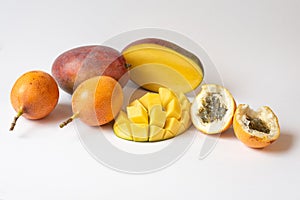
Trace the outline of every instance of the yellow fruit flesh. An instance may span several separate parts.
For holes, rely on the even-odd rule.
[[[162,128],[154,125],[150,125],[149,139],[150,143],[152,141],[158,141],[162,140],[162,137],[163,139],[165,133],[165,129]]]
[[[188,101],[188,100],[184,94],[183,93],[179,93],[178,97],[180,102]]]
[[[118,124],[121,124],[129,121],[129,120],[126,113],[122,111],[121,110],[116,120],[120,123]]]
[[[145,109],[146,109],[141,102],[137,99],[135,100],[128,105],[131,106],[140,106],[144,108]]]
[[[148,116],[147,109],[146,111],[143,107],[139,106],[128,106],[127,109],[128,117],[131,122],[136,123],[141,123],[148,124]]]
[[[180,127],[180,122],[175,118],[167,118],[165,125],[164,129],[165,127],[165,131],[166,130],[170,131],[174,136],[177,135],[178,131]]]
[[[133,140],[133,138],[131,134],[131,131],[130,124],[125,123],[123,124],[115,124],[113,128],[114,132],[117,133],[116,135],[121,138],[128,140]]]
[[[188,92],[196,88],[201,82],[203,78],[203,73],[199,66],[194,61],[187,57],[169,48],[160,45],[152,44],[141,44],[130,47],[123,52],[123,56],[124,56],[127,62],[131,64],[131,79],[138,84],[147,89],[153,91],[157,92],[158,88],[161,86],[167,87],[179,92]],[[134,69],[138,66],[137,70]]]
[[[151,110],[152,107],[156,105],[161,105],[160,96],[156,93],[146,93],[146,94],[139,99],[139,100],[142,104],[143,106],[149,110]]]
[[[114,123],[113,129],[117,136],[124,139],[129,140],[133,140],[133,138],[131,134],[131,123],[126,114],[122,111],[121,110],[116,120],[119,123]]]
[[[150,125],[153,125],[163,128],[165,124],[166,118],[167,117],[166,112],[162,110],[162,106],[160,105],[156,105],[155,107],[154,105],[150,111]]]
[[[165,130],[165,133],[163,139],[169,139],[175,137],[175,136],[171,131],[167,130]]]
[[[181,102],[182,108],[182,113],[184,111],[188,111],[189,113],[190,103],[188,100],[183,100],[185,101]]]
[[[182,94],[177,95],[173,92],[165,88],[159,90],[161,94],[149,93],[146,94],[138,100],[133,101],[127,108],[127,116],[125,112],[121,112],[115,122],[114,127],[114,131],[117,136],[124,139],[142,142],[148,141],[153,142],[172,138],[186,131],[191,124],[189,112],[190,106],[189,100]],[[165,107],[161,106],[166,103]]]
[[[129,124],[131,125],[131,130],[132,136],[134,141],[138,141],[142,142],[144,141],[148,141],[148,125],[146,124],[142,124],[133,123]]]
[[[163,107],[166,107],[169,102],[173,99],[175,98],[175,94],[168,89],[166,88],[159,88],[159,90],[158,90],[161,101]]]
[[[190,81],[180,73],[169,66],[160,64],[158,63],[152,63],[148,64],[145,64],[136,66],[136,67],[131,69],[130,72],[131,79],[137,84],[148,90],[155,92],[157,92],[160,87],[165,87],[170,88],[176,91],[177,92],[182,92],[180,91],[187,92],[192,91],[194,88]]]
[[[165,109],[167,110],[167,118],[169,118],[173,117],[177,119],[180,119],[181,115],[181,106],[178,100],[179,99],[174,98],[174,100],[173,98],[169,104],[168,103]]]
[[[180,122],[180,127],[179,127],[177,135],[181,134],[182,133],[188,129],[181,123]]]
[[[182,113],[181,120],[180,121],[182,125],[186,128],[189,128],[191,124],[190,115],[189,117],[189,112],[187,111],[183,111]]]

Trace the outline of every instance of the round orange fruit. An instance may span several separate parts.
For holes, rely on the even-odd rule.
[[[253,148],[263,148],[269,145],[279,138],[280,133],[280,129],[277,116],[275,114],[268,106],[262,106],[256,111],[252,109],[246,104],[240,104],[237,108],[234,116],[233,125],[234,130],[236,137],[246,145]]]
[[[215,134],[220,133],[225,131],[232,125],[232,121],[236,106],[235,100],[231,94],[227,89],[222,86],[214,84],[206,84],[202,86],[200,93],[196,97],[193,102],[191,108],[191,118],[194,125],[197,129],[204,133],[209,134]]]
[[[59,96],[59,91],[58,86],[53,77],[47,73],[42,71],[29,71],[17,79],[12,88],[10,96],[11,103],[17,114],[15,117],[10,129],[12,131],[14,128],[19,117],[22,116],[28,119],[37,120],[45,117],[53,111],[56,106],[58,102]]]
[[[114,79],[108,76],[97,76],[86,80],[77,87],[72,96],[72,105],[73,115],[68,119],[64,122],[60,124],[61,129],[76,118],[78,118],[83,122],[90,126],[100,126],[108,123],[112,121],[117,115],[121,109],[123,102],[123,91],[121,85]]]

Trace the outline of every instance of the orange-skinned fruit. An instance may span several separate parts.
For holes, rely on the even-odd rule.
[[[74,120],[72,119],[78,118],[85,123],[90,126],[98,126],[106,124],[113,120],[116,115],[118,114],[121,109],[123,102],[123,93],[122,88],[118,82],[114,79],[108,76],[98,76],[89,79],[83,82],[77,87],[72,96],[72,105],[73,115],[66,121],[59,125],[61,128]]]
[[[24,74],[18,78],[13,87],[10,95],[11,103],[17,114],[11,126],[10,130],[13,130],[17,120],[21,115],[26,118],[35,120],[40,119],[48,115],[56,107],[59,97],[59,93],[58,86],[52,76],[45,72],[41,71],[31,71]]]
[[[249,147],[254,148],[263,148],[271,144],[279,138],[280,133],[280,129],[277,116],[275,114],[268,106],[264,106],[260,108],[256,111],[251,109],[248,104],[240,104],[237,108],[234,116],[233,125],[234,131],[237,138],[242,142]]]

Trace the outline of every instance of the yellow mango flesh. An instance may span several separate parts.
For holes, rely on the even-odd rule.
[[[180,121],[184,126],[187,130],[191,125],[190,114],[190,113],[186,111],[183,111],[182,114],[181,120]]]
[[[163,139],[169,139],[174,137],[177,135],[174,135],[171,131],[167,130],[165,130],[165,133]]]
[[[181,134],[182,133],[186,130],[185,126],[181,123],[180,122],[180,126],[178,131],[176,135],[176,136]]]
[[[152,107],[156,105],[161,105],[160,96],[156,93],[149,93],[149,92],[147,93],[138,100],[142,103],[143,106],[149,110],[151,110]]]
[[[123,54],[127,62],[131,64],[130,72],[132,80],[141,86],[147,89],[152,91],[157,92],[159,87],[161,86],[170,88],[175,91],[180,91],[185,93],[190,91],[196,88],[201,82],[203,78],[203,73],[197,64],[191,59],[169,48],[160,45],[154,44],[137,44],[139,45],[134,45],[126,49]],[[139,70],[135,70],[136,67]]]
[[[131,134],[132,130],[131,132],[130,124],[124,123],[122,124],[115,124],[113,128],[114,131],[117,136],[124,139],[129,140],[133,140],[133,138]]]
[[[174,136],[177,134],[180,127],[180,122],[175,118],[167,118],[165,125],[164,129],[165,127],[165,131],[166,130],[170,131]]]
[[[160,127],[162,127],[163,128],[165,124],[166,118],[166,112],[162,110],[162,106],[160,105],[156,105],[152,107],[150,111],[150,117],[149,115],[150,121],[150,125],[154,125]]]
[[[126,114],[122,111],[121,110],[114,124],[113,129],[116,135],[121,138],[128,140],[133,140],[131,133],[131,123]]]
[[[181,115],[181,106],[178,100],[179,99],[174,98],[174,100],[173,98],[169,104],[167,104],[167,105],[165,109],[166,109],[167,114],[167,118],[169,118],[173,117],[177,119],[180,119]]]
[[[190,103],[188,100],[185,100],[181,103],[182,111],[188,111],[189,112],[191,104]]]
[[[141,142],[148,141],[149,136],[148,135],[148,125],[146,124],[131,123],[130,126],[131,124],[131,130],[132,136],[134,141],[138,141]]]
[[[155,93],[148,93],[139,99],[132,102],[127,107],[127,115],[125,112],[121,111],[114,124],[114,132],[118,137],[139,142],[143,142],[150,141],[150,142],[159,141],[172,138],[186,131],[191,124],[190,114],[189,116],[190,102],[184,95],[178,95],[169,89],[163,88],[159,88],[159,94]]]
[[[118,116],[115,121],[118,121],[119,124],[124,123],[129,121],[127,114],[123,111],[121,110],[118,115]]]
[[[128,105],[131,106],[139,106],[145,109],[146,111],[146,107],[144,107],[142,103],[137,99],[135,100]]]
[[[141,123],[148,124],[148,116],[147,109],[146,111],[143,107],[139,106],[127,106],[127,112],[129,120],[134,123]]]
[[[161,101],[163,107],[165,108],[170,101],[175,98],[176,98],[175,94],[170,90],[166,88],[162,87],[160,88],[158,89],[160,90],[158,90]]]
[[[150,125],[149,140],[150,142],[155,141],[159,141],[163,139],[164,137],[165,131],[166,130],[162,128],[154,125]]]
[[[179,100],[181,103],[187,100],[188,101],[187,97],[181,92],[179,94]]]

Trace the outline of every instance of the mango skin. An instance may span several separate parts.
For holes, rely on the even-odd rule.
[[[113,78],[118,81],[123,87],[129,79],[127,71],[126,62],[123,56],[116,50],[112,48],[104,46],[96,45],[92,45],[90,46],[84,46],[68,50],[57,57],[52,66],[52,74],[58,83],[61,88],[68,93],[72,94],[79,84],[88,79],[93,77],[102,75],[109,76]]]

